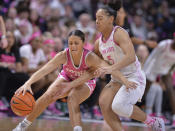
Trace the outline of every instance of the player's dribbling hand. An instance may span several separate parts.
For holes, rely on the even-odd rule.
[[[33,96],[32,88],[31,90],[31,85],[30,85],[26,83],[25,84],[16,90],[15,94],[20,95],[18,94],[23,93],[24,96],[27,91],[29,91]]]

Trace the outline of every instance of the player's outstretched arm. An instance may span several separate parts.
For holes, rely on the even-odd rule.
[[[64,64],[66,61],[66,53],[67,52],[63,51],[59,53],[52,59],[46,64],[32,75],[28,81],[15,92],[15,93],[20,94],[22,91],[24,95],[27,90],[31,92],[32,93],[31,89],[31,85],[42,78],[43,77],[45,76],[54,70],[62,64]]]

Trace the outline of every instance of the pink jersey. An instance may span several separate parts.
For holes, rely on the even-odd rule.
[[[79,66],[77,68],[74,64],[74,62],[70,53],[69,49],[67,47],[66,52],[67,57],[67,61],[63,66],[63,68],[60,74],[59,73],[59,77],[60,77],[68,81],[71,81],[76,79],[81,76],[84,72],[85,71],[89,68],[88,67],[86,63],[86,58],[90,52],[89,50],[85,49],[83,49],[83,52],[81,57]],[[85,83],[85,84],[90,88],[91,94],[94,89],[96,84],[96,80],[94,78],[93,80],[89,80],[89,81]]]

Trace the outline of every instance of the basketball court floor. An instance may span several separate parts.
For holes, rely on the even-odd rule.
[[[54,119],[47,118],[43,119],[39,119],[35,120],[35,121],[27,131],[72,131],[72,128],[69,122],[69,119],[67,118],[56,118]],[[18,117],[14,117],[0,116],[0,131],[12,131],[12,130],[23,118]],[[92,120],[83,120],[83,131],[104,131],[103,128],[103,123],[102,121]],[[124,126],[125,131],[152,131],[152,130],[145,127],[144,124],[132,123],[123,123],[123,128]],[[174,130],[167,126],[166,131],[175,131],[175,128]]]

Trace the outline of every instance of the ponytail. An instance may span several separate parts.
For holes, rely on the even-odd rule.
[[[104,9],[107,15],[115,17],[114,18],[114,22],[115,24],[116,15],[117,17],[117,12],[122,6],[122,1],[120,0],[109,0],[109,2],[106,2],[105,6],[100,9]]]
[[[118,11],[122,6],[122,1],[120,0],[110,0],[107,4],[109,7],[116,11]]]

